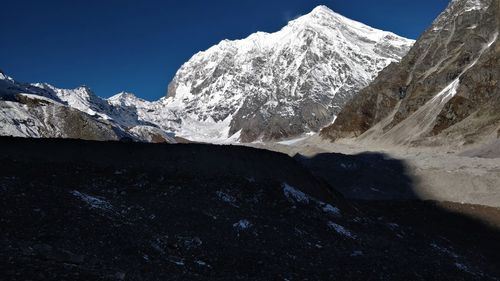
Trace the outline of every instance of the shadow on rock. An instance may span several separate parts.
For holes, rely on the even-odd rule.
[[[374,153],[370,152],[356,155],[347,155],[336,153],[324,153],[311,157],[307,157],[297,154],[294,158],[317,177],[322,179],[341,193],[347,198],[365,200],[403,200],[418,199],[417,195],[414,191],[414,179],[409,175],[407,166],[404,161],[392,158],[382,153]]]

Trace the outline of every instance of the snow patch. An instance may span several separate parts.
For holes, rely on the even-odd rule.
[[[315,203],[320,210],[329,215],[332,215],[337,217],[341,217],[341,211],[337,207],[330,205],[332,204],[325,203],[308,195],[296,188],[291,186],[286,183],[282,184],[283,189],[283,193],[289,202],[294,203],[308,204],[311,202]]]
[[[277,142],[278,144],[290,146],[302,141],[308,138],[308,136],[304,137],[302,137],[288,140],[284,141]]]
[[[233,228],[234,228],[239,231],[246,230],[252,227],[253,225],[250,223],[251,222],[245,219],[243,219],[239,221],[238,222],[233,224]]]
[[[38,95],[25,93],[20,93],[19,96],[28,98],[29,99],[34,100],[43,101],[47,103],[52,104],[62,105],[62,104],[53,100],[53,99]]]
[[[440,252],[445,254],[455,259],[459,258],[460,256],[452,251],[452,250],[446,248],[442,246],[440,246],[435,243],[430,243],[431,247],[432,247]]]
[[[309,196],[304,193],[301,191],[291,186],[284,182],[283,187],[283,191],[285,196],[290,202],[295,203],[295,202],[304,204],[308,204],[310,201]]]
[[[331,206],[333,205],[322,203],[324,204],[321,208],[325,213],[336,216],[340,216],[340,211],[337,207]]]
[[[236,198],[226,193],[221,191],[217,191],[216,194],[218,198],[224,202],[225,202],[237,208],[239,208],[240,207],[236,205]]]
[[[353,234],[348,230],[344,227],[340,225],[333,222],[328,222],[328,226],[332,229],[336,231],[339,234],[352,239],[356,239],[356,236]]]
[[[353,257],[363,256],[364,255],[363,251],[357,250],[355,251],[353,251],[350,256]]]
[[[114,207],[108,202],[102,199],[77,191],[71,191],[70,193],[84,202],[91,208],[106,210],[110,210]]]

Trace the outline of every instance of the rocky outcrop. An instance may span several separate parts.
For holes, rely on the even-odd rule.
[[[0,101],[0,134],[5,135],[26,137],[65,138],[95,140],[118,140],[128,135],[108,122],[98,120],[91,116],[80,111],[48,99],[44,99],[36,95],[20,94],[16,94],[16,101]]]
[[[357,137],[401,144],[420,143],[440,143],[446,141],[462,143],[490,136],[499,127],[498,109],[500,71],[498,71],[499,49],[498,37],[500,12],[498,0],[454,0],[419,39],[400,63],[393,64],[382,71],[372,84],[364,89],[346,105],[333,125],[322,130],[321,136],[334,140],[341,138]]]

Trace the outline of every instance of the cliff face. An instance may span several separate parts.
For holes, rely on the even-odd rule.
[[[373,83],[364,89],[347,104],[334,124],[322,130],[322,136],[334,140],[341,138],[363,136],[364,138],[379,139],[400,144],[405,144],[433,140],[443,138],[460,142],[471,142],[480,137],[488,135],[497,128],[500,119],[497,112],[500,93],[498,83],[500,79],[498,34],[500,13],[498,0],[454,0],[449,6],[434,22],[430,28],[419,38],[413,47],[400,63],[393,64],[383,70]]]

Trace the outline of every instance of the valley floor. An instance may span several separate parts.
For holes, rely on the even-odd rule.
[[[350,155],[379,154],[387,159],[400,160],[406,175],[413,183],[409,187],[415,199],[446,201],[500,207],[500,142],[462,150],[455,148],[431,147],[412,147],[384,146],[372,144],[361,144],[351,140],[343,140],[339,143],[332,143],[317,136],[313,136],[306,138],[300,138],[295,141],[276,143],[255,143],[250,145],[256,147],[282,152],[292,156],[299,154],[311,159],[311,163],[319,155],[326,155],[336,153]],[[371,188],[379,190],[379,199],[397,199],[399,195],[386,190],[383,183],[378,186],[367,186],[359,187],[368,192],[373,191]],[[338,162],[335,157],[328,163],[322,162],[323,165],[329,165],[334,169]],[[328,169],[322,167],[324,175],[329,173]],[[392,171],[393,176],[398,176],[398,171]],[[346,173],[353,169],[346,168]],[[353,195],[355,199],[361,195]],[[350,159],[355,162],[360,159]]]

